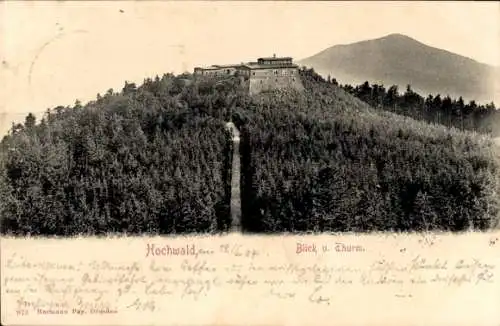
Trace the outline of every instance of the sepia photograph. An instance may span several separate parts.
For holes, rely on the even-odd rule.
[[[123,325],[152,325],[401,326],[499,326],[500,294],[500,2],[343,1],[2,1],[0,11],[0,325]]]
[[[17,2],[2,3],[0,93],[0,223],[3,236],[59,236],[223,234],[229,232],[260,234],[358,232],[489,231],[500,227],[500,88],[498,3],[452,3],[232,2],[181,2],[173,1],[117,2],[71,1]]]

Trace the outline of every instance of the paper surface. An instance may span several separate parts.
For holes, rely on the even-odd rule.
[[[500,231],[491,233],[443,234],[409,234],[258,236],[229,235],[221,236],[46,239],[0,238],[1,325],[402,325],[500,325]],[[108,2],[98,9],[97,2],[79,3],[60,1],[55,4],[9,3],[0,7],[0,135],[5,134],[13,121],[22,122],[30,111],[40,118],[47,107],[72,104],[76,98],[87,101],[110,88],[120,89],[126,79],[140,82],[144,78],[172,71],[179,73],[198,65],[251,59],[274,51],[306,57],[329,46],[368,39],[395,32],[412,35],[429,43],[492,64],[498,63],[498,12],[488,5],[460,6],[456,3],[413,4],[321,3],[311,4],[278,2],[225,4],[218,2],[189,3],[171,2]]]
[[[229,235],[217,237],[135,238],[18,239],[6,238],[1,240],[2,252],[2,324],[10,325],[241,325],[498,325],[500,321],[500,281],[498,275],[500,260],[500,233],[470,233],[459,235],[393,235],[251,236]]]

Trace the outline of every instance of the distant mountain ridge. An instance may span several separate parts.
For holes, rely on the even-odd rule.
[[[310,57],[298,61],[299,64],[314,68],[320,74],[333,76],[341,83],[357,84],[367,81],[371,83],[381,83],[387,87],[394,84],[399,86],[402,92],[408,83],[416,91],[423,95],[439,93],[443,96],[462,97],[467,100],[471,100],[491,102],[499,91],[495,87],[495,79],[500,69],[490,65],[478,62],[470,58],[424,44],[410,37],[400,34],[391,34],[384,37],[347,44],[332,46]]]

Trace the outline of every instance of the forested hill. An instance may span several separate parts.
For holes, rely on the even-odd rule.
[[[486,136],[423,122],[389,112],[376,110],[310,70],[300,71],[306,91],[302,92],[281,90],[248,97],[236,79],[195,79],[190,75],[173,76],[169,74],[153,79],[146,79],[142,85],[127,83],[120,92],[109,91],[90,103],[52,109],[38,120],[30,114],[24,124],[15,126],[0,144],[0,218],[2,233],[56,235],[120,233],[137,234],[143,233],[164,234],[194,232],[211,233],[228,231],[230,222],[229,211],[232,142],[224,126],[231,118],[241,130],[242,228],[249,232],[345,231],[482,230],[498,226],[498,166],[491,139]]]

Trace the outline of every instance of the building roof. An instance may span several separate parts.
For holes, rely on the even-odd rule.
[[[213,67],[224,68],[236,68],[242,65],[240,64],[226,64],[222,65],[213,65]]]
[[[237,68],[241,66],[241,64],[225,64],[223,65],[213,65],[206,67],[197,67],[193,68],[196,70],[198,69],[207,70],[215,70],[227,68]]]
[[[268,69],[287,68],[298,68],[298,65],[294,64],[246,64],[242,66],[252,70],[259,69]]]
[[[194,70],[218,70],[228,68],[232,68],[239,69],[237,68],[256,69],[267,69],[288,68],[298,68],[298,65],[289,62],[287,63],[279,63],[273,62],[266,64],[261,63],[261,61],[283,61],[285,60],[290,61],[293,59],[290,57],[271,57],[265,58],[259,58],[257,62],[250,62],[238,64],[233,64],[213,65],[206,67],[195,67]]]
[[[274,61],[283,60],[290,60],[290,61],[294,59],[291,57],[261,57],[263,58],[258,58],[259,61],[262,60]]]
[[[216,70],[221,69],[216,67],[211,66],[209,67],[195,67],[194,70]]]

